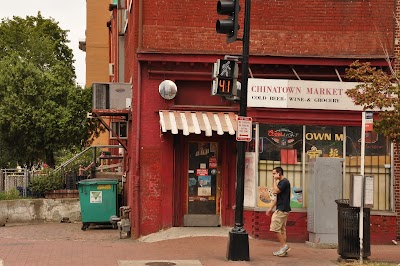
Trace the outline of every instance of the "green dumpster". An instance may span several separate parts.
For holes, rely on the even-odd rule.
[[[82,230],[86,230],[91,224],[112,224],[110,219],[117,216],[118,202],[118,180],[114,179],[109,179],[95,178],[93,179],[88,179],[80,181],[78,183],[82,221]]]

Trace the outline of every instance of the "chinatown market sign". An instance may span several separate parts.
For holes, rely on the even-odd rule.
[[[352,82],[315,81],[291,80],[265,79],[256,79],[248,78],[248,92],[247,107],[289,108],[310,109],[341,110],[362,111],[362,106],[356,106],[350,98],[345,93],[347,90],[355,87],[358,83]]]

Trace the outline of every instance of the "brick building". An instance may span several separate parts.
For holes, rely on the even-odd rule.
[[[132,83],[132,106],[128,120],[127,179],[125,185],[126,201],[132,210],[131,217],[133,236],[145,235],[174,226],[232,226],[234,222],[236,167],[236,118],[239,107],[237,102],[211,95],[212,68],[215,61],[227,55],[241,55],[241,42],[226,44],[225,37],[215,33],[216,1],[151,1],[122,0],[112,6],[110,25],[110,61],[114,66],[114,81]],[[343,173],[339,179],[341,198],[350,198],[350,176],[360,172],[361,109],[347,100],[344,91],[352,85],[345,80],[345,69],[356,59],[388,70],[387,58],[395,66],[398,30],[393,13],[397,15],[398,3],[387,0],[355,1],[252,1],[249,63],[250,73],[247,115],[253,118],[254,137],[247,147],[246,182],[244,221],[247,232],[254,237],[274,239],[268,229],[269,219],[265,214],[268,202],[266,191],[271,184],[270,169],[281,164],[293,186],[293,209],[288,222],[288,241],[308,241],[309,209],[309,194],[328,193],[329,187],[314,191],[310,190],[307,170],[313,151],[320,157],[342,158]],[[395,166],[400,163],[392,144],[381,135],[370,133],[366,139],[365,174],[374,175],[373,204],[371,211],[371,243],[387,243],[400,236],[400,174]],[[239,16],[243,28],[243,11]],[[332,206],[331,212],[336,212],[336,205]],[[282,105],[278,99],[286,99]]]
[[[109,82],[110,78],[108,66],[109,66],[109,52],[110,50],[108,28],[106,26],[110,18],[110,13],[108,9],[110,2],[109,0],[86,0],[86,24],[85,39],[79,42],[79,48],[86,53],[85,61],[86,63],[86,87],[90,86],[95,82]],[[109,132],[104,132],[94,141],[94,145],[108,145],[110,141]],[[104,117],[104,121],[108,124],[110,123],[109,118]]]

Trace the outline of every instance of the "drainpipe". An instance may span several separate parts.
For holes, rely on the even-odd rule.
[[[134,184],[135,202],[135,212],[134,210],[135,216],[134,218],[135,222],[135,237],[139,239],[140,233],[140,203],[139,205],[140,197],[140,146],[141,112],[141,66],[136,56],[137,64],[137,88],[136,86],[137,94],[137,105],[136,110],[137,108],[136,139],[135,162]],[[142,13],[143,5],[142,0],[139,0],[138,29],[138,51],[140,51],[142,46]]]
[[[140,64],[138,61],[137,64],[138,77],[137,84],[137,117],[136,130],[135,165],[134,183],[135,203],[135,218],[134,216],[135,222],[135,235],[138,239],[140,235],[140,203],[139,205],[140,197],[140,145],[141,111],[141,69]]]
[[[142,50],[143,36],[143,0],[139,0],[139,6],[138,11],[139,9],[138,18],[138,49],[136,49],[140,52]]]

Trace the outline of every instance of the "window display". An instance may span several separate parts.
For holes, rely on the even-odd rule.
[[[282,125],[258,124],[258,174],[257,207],[269,207],[274,196],[271,192],[272,178],[269,174],[275,166],[282,166],[285,172],[285,176],[292,183],[291,204],[292,208],[306,207],[307,190],[302,188],[307,188],[308,162],[319,157],[343,158],[343,181],[344,185],[343,198],[349,198],[349,174],[360,174],[361,127],[324,126],[312,125]],[[374,210],[392,210],[390,199],[392,193],[391,174],[391,143],[382,135],[375,132],[366,132],[365,161],[365,175],[373,175],[376,181],[374,185]],[[249,143],[247,151],[257,152],[255,148],[256,140]]]

